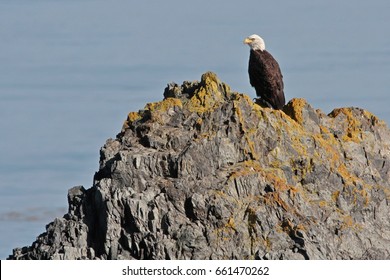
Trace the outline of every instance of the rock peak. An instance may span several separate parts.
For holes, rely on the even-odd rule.
[[[167,84],[162,101],[147,104],[144,109],[130,113],[116,139],[109,139],[100,151],[100,165],[91,188],[75,187],[68,192],[69,211],[63,218],[59,218],[47,225],[47,230],[30,246],[14,250],[11,259],[379,259],[390,258],[390,222],[388,215],[390,208],[390,132],[386,124],[367,111],[356,108],[338,108],[328,115],[314,109],[303,99],[293,99],[281,110],[263,108],[253,102],[247,95],[234,92],[212,72],[206,72],[199,81]]]

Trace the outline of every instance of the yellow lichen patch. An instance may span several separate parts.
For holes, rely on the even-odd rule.
[[[304,108],[307,104],[306,100],[301,98],[295,98],[291,100],[283,110],[284,112],[294,120],[301,125],[304,123],[303,113],[302,112]]]
[[[215,197],[221,197],[225,199],[228,199],[229,197],[227,194],[220,190],[212,190],[212,194],[213,193]]]
[[[207,91],[213,93],[217,92],[219,91],[218,87],[221,83],[221,82],[215,73],[211,72],[207,72],[203,74],[201,78],[201,82],[204,86]]]
[[[202,118],[198,118],[196,121],[196,126],[199,130],[200,129],[203,123],[203,119]]]
[[[184,107],[180,99],[174,98],[168,98],[164,100],[159,102],[149,103],[146,105],[144,110],[149,111],[151,114],[153,122],[154,121],[161,121],[158,116],[165,114],[169,115],[171,113],[168,111],[176,106],[180,108]],[[122,127],[122,131],[123,130],[127,129],[130,125],[132,123],[139,120],[143,117],[141,113],[139,112],[130,112],[127,117],[127,118]]]
[[[341,160],[341,157],[339,149],[339,144],[336,140],[333,135],[329,134],[325,140],[322,134],[317,134],[312,136],[315,142],[315,145],[319,147],[319,150],[325,151],[324,155],[325,154],[327,158],[321,159],[319,160],[328,160],[332,169],[336,169],[340,164]],[[320,158],[320,156],[316,150],[314,154],[316,158]]]
[[[243,139],[246,141],[243,143],[247,144],[243,146],[245,153],[246,154],[250,155],[252,159],[257,160],[260,158],[256,151],[255,147],[256,147],[255,143],[253,139],[256,137],[257,129],[249,124],[249,123],[245,118],[244,116],[245,112],[243,113],[241,108],[242,102],[240,98],[233,101],[233,107],[241,130],[243,134]],[[245,96],[241,97],[246,101],[249,106],[254,103],[250,101],[249,97]],[[251,109],[253,108],[252,106]]]
[[[236,227],[235,224],[233,216],[232,218],[231,216],[225,226],[226,228],[230,228],[234,230],[235,231],[236,231]]]
[[[209,194],[213,195],[216,199],[220,199],[228,201],[233,204],[237,206],[235,207],[241,207],[247,202],[243,202],[245,201],[239,199],[236,197],[224,192],[223,190],[214,190]]]
[[[334,192],[333,192],[331,197],[332,197],[333,202],[336,203],[339,197],[340,193],[340,191],[336,191]]]
[[[257,223],[256,210],[250,207],[246,210],[246,211],[248,227],[248,232],[250,237],[251,253],[252,251],[252,255],[258,247],[258,245],[261,241],[265,246],[266,244],[266,240],[264,240],[258,232],[258,227]]]
[[[145,107],[145,110],[148,110],[152,112],[159,111],[161,111],[165,113],[169,110],[168,109],[172,108],[175,106],[177,106],[181,108],[183,107],[183,105],[180,99],[176,98],[168,98],[164,100],[159,102],[148,103]]]
[[[381,186],[376,186],[376,188],[381,189],[382,189],[387,199],[390,200],[390,191],[387,187]]]
[[[297,236],[301,235],[297,232],[303,232],[307,231],[307,227],[302,224],[296,224],[289,220],[289,219],[285,219],[287,220],[283,220],[277,227],[276,230],[280,233],[284,233],[289,235],[290,236]]]
[[[335,118],[341,114],[343,114],[346,118],[346,130],[343,136],[342,135],[342,140],[347,141],[354,141],[352,142],[360,143],[362,139],[362,125],[360,121],[354,116],[352,112],[352,108],[340,108],[332,111],[329,115],[331,117]],[[367,112],[366,114],[371,114]]]
[[[128,122],[133,122],[138,120],[142,118],[142,116],[137,112],[131,112],[128,114],[127,121]]]
[[[268,237],[267,236],[264,240],[264,244],[265,248],[267,248],[269,251],[272,247],[272,242],[270,238]]]
[[[361,224],[355,222],[352,216],[348,215],[343,215],[342,217],[342,221],[341,228],[339,229],[344,230],[351,229],[355,231],[363,230],[361,229],[363,228]]]
[[[337,170],[338,174],[342,177],[345,183],[345,185],[349,186],[352,185],[356,186],[358,183],[362,183],[362,180],[350,172],[347,168],[344,163],[342,163],[338,166]]]
[[[364,185],[360,186],[350,185],[342,193],[339,191],[335,191],[332,195],[332,201],[336,204],[338,200],[340,195],[343,195],[343,197],[348,197],[348,201],[354,205],[357,206],[359,202],[363,203],[363,206],[366,207],[369,205],[370,201],[370,197],[369,192],[375,186],[368,185]],[[361,205],[360,203],[359,206]]]
[[[240,177],[247,176],[255,174],[259,174],[262,170],[262,168],[259,162],[250,160],[249,160],[238,164],[237,165],[235,169],[230,175],[228,179],[228,181],[236,179]]]
[[[319,206],[322,207],[326,207],[328,204],[328,202],[324,200],[320,200],[318,203]]]
[[[359,193],[364,200],[364,206],[368,206],[368,205],[370,201],[370,197],[367,191],[367,188],[371,188],[371,186],[367,186],[361,190],[356,191],[359,192]]]
[[[306,156],[308,155],[307,150],[307,145],[305,145],[303,135],[305,134],[296,133],[296,131],[290,130],[292,131],[287,131],[288,137],[290,138],[287,138],[291,141],[290,143],[291,147],[296,151],[297,155],[302,156]]]
[[[129,125],[135,121],[139,120],[143,117],[137,112],[130,112],[127,117],[127,118],[123,124],[122,129],[123,130],[124,130],[130,127],[131,126]]]
[[[301,191],[301,190],[293,186],[290,186],[290,188],[288,190],[289,197],[292,199],[294,199],[297,194],[302,192]]]
[[[254,110],[262,111],[262,107],[261,107],[252,101],[250,97],[248,95],[239,93],[233,93],[231,97],[232,100],[235,101],[245,102],[253,106]]]
[[[283,221],[280,226],[282,230],[282,231],[287,232],[289,232],[293,230],[294,226],[294,224],[288,219],[287,219]]]
[[[164,124],[164,121],[165,123],[167,117],[171,116],[174,112],[173,108],[176,107],[180,108],[184,107],[180,99],[176,98],[168,98],[164,100],[159,102],[149,103],[145,106],[145,110],[150,112],[150,116],[151,120],[160,124]]]
[[[297,181],[299,181],[305,178],[309,174],[313,171],[314,165],[312,158],[305,158],[301,156],[302,157],[296,158],[291,158],[290,161],[290,166],[291,166],[294,173]]]
[[[221,93],[217,91],[215,95],[210,95],[210,91],[209,93],[205,88],[200,88],[191,98],[187,103],[186,106],[191,112],[203,113],[214,110],[220,102],[218,102],[221,98]]]
[[[314,137],[317,146],[326,151],[327,158],[329,162],[331,170],[335,172],[340,175],[345,185],[355,188],[355,191],[357,191],[356,186],[361,185],[367,187],[364,183],[364,181],[349,170],[343,161],[341,156],[339,150],[337,149],[338,143],[333,136],[329,136],[327,140],[323,139],[321,135],[315,135]],[[332,194],[332,198],[334,202],[336,202],[341,192],[337,191]],[[368,203],[368,197],[363,188],[360,195],[365,197],[365,203]]]
[[[240,108],[240,102],[236,100],[233,101],[233,106],[236,116],[237,116],[241,131],[242,130],[245,134],[246,130],[246,123]]]
[[[370,201],[370,196],[367,190],[371,190],[373,186],[369,185],[363,185],[361,186],[353,186],[352,188],[353,201],[352,201],[355,205],[359,202],[357,201],[362,201],[364,206],[368,206],[368,205]]]
[[[191,99],[186,103],[186,107],[192,112],[203,113],[213,111],[224,99],[223,93],[230,92],[230,88],[226,85],[220,82],[218,78],[213,72],[208,72],[203,74],[201,80],[201,87],[197,89]]]
[[[297,189],[292,186],[288,184],[284,177],[284,175],[282,171],[278,169],[263,169],[262,174],[266,179],[269,182],[273,185],[276,191],[290,191],[296,193]]]
[[[351,141],[359,141],[359,139],[353,139],[354,134],[359,133],[362,131],[362,127],[361,122],[352,112],[353,108],[339,108],[334,110],[328,115],[331,117],[336,118],[338,115],[343,114],[346,118],[348,123],[347,134],[350,133],[348,137],[352,138]],[[368,111],[366,110],[361,110],[361,117],[365,119],[373,125],[386,125],[386,123]]]
[[[372,114],[371,112],[365,110],[364,109],[363,114],[365,117],[365,118],[370,120],[372,125],[379,125],[386,126],[386,123],[378,118],[378,117]]]
[[[308,229],[302,224],[297,224],[299,225],[296,225],[295,229],[298,230],[304,231]]]
[[[255,149],[255,145],[254,141],[251,140],[249,135],[245,134],[247,135],[244,136],[247,144],[247,147],[250,149],[245,151],[246,154],[250,154],[252,159],[257,160],[259,159],[259,157],[256,152]]]
[[[287,192],[287,190],[292,197],[299,191],[296,187],[288,184],[284,176],[283,171],[279,168],[263,168],[259,162],[254,160],[249,160],[238,164],[233,172],[229,175],[228,181],[234,180],[241,177],[249,176],[253,175],[257,175],[263,178],[268,183],[272,185],[277,192]]]
[[[284,111],[277,110],[273,110],[269,113],[276,116],[277,123],[276,121],[276,123],[279,128],[290,131],[293,131],[300,134],[305,132],[301,124],[297,122],[297,121],[293,119]]]
[[[281,207],[287,212],[290,212],[290,210],[294,212],[289,206],[280,196],[279,192],[272,192],[264,195],[264,203],[267,205],[278,208]]]
[[[355,223],[354,222],[353,218],[350,216],[344,216],[343,219],[344,226],[349,228],[354,226]]]
[[[220,96],[222,90],[222,93],[230,93],[231,91],[230,86],[226,84],[221,82],[215,73],[211,72],[207,72],[201,76],[201,82],[206,91],[212,93],[213,95],[217,94]]]
[[[222,227],[215,229],[213,233],[217,236],[218,239],[222,241],[226,241],[230,240],[237,231],[236,228],[233,217],[230,217],[227,222],[227,223],[222,226]]]
[[[320,129],[320,133],[326,135],[331,135],[331,133],[328,128],[322,125],[319,125]]]
[[[270,122],[272,126],[276,131],[277,137],[275,134],[275,139],[284,139],[291,148],[295,150],[298,155],[307,155],[307,145],[304,139],[310,135],[304,130],[302,126],[290,118],[286,116],[283,112],[274,110],[276,112],[271,112],[271,114],[284,114],[280,116],[276,116],[274,124],[272,119]]]

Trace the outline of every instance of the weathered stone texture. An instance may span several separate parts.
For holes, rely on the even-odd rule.
[[[390,162],[390,132],[386,124],[367,111],[356,108],[335,109],[328,115],[314,109],[304,99],[292,99],[282,111],[259,107],[246,95],[233,92],[212,73],[205,73],[200,82],[184,82],[182,86],[172,83],[165,89],[163,101],[147,104],[143,110],[130,113],[117,139],[109,139],[101,150],[100,167],[94,178],[94,184],[88,191],[79,186],[68,190],[69,210],[65,217],[54,220],[31,246],[15,250],[10,259],[390,259],[390,253]]]

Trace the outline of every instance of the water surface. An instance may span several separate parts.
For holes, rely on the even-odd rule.
[[[142,1],[118,0],[114,1],[92,0],[0,0],[0,129],[1,133],[0,182],[0,258],[5,258],[13,248],[31,244],[39,233],[43,232],[47,223],[64,214],[67,209],[66,193],[69,188],[76,185],[91,186],[94,172],[98,170],[99,150],[106,140],[119,132],[128,112],[142,109],[146,103],[161,100],[165,85],[170,81],[197,80],[205,71],[213,71],[235,91],[244,92],[254,97],[254,91],[249,84],[247,70],[249,48],[242,44],[243,37],[257,32],[265,39],[267,48],[278,60],[284,74],[286,99],[304,97],[315,107],[328,113],[335,107],[356,106],[366,108],[389,123],[390,53],[390,2],[386,0],[362,1],[339,1],[241,1],[234,3],[223,1]]]

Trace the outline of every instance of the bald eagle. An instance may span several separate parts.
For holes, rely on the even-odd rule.
[[[270,53],[265,48],[264,40],[258,35],[255,34],[245,38],[244,43],[249,45],[251,49],[250,54],[248,71],[249,73],[250,84],[255,88],[257,97],[261,97],[256,101],[260,104],[275,109],[281,109],[285,104],[283,77],[278,63]]]

